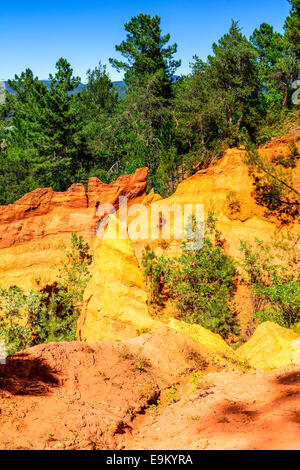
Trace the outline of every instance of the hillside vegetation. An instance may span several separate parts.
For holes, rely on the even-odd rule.
[[[48,86],[39,80],[29,68],[7,83],[15,94],[7,94],[5,105],[0,106],[1,121],[0,132],[0,204],[10,204],[34,188],[51,186],[56,191],[64,191],[74,182],[87,183],[89,176],[97,176],[104,182],[110,182],[120,175],[134,172],[137,168],[146,166],[150,169],[148,186],[165,197],[175,189],[179,181],[198,169],[205,168],[220,157],[226,148],[243,143],[263,144],[274,135],[279,134],[298,118],[299,101],[296,80],[299,75],[300,54],[299,27],[299,0],[291,0],[291,11],[284,23],[284,34],[278,33],[267,23],[260,24],[247,39],[237,21],[233,21],[228,31],[212,45],[212,53],[205,62],[195,55],[190,74],[174,81],[174,75],[181,61],[175,58],[178,44],[169,44],[170,35],[162,33],[159,17],[142,14],[132,18],[125,26],[126,37],[115,49],[125,60],[109,59],[117,70],[125,72],[126,94],[119,94],[101,63],[87,72],[88,84],[78,93],[74,93],[81,79],[74,76],[71,66],[65,58],[58,59],[55,75],[49,74]]]

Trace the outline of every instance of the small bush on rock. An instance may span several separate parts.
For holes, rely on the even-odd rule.
[[[175,303],[181,319],[190,323],[196,323],[226,338],[233,334],[237,334],[238,330],[232,298],[236,288],[237,274],[236,268],[233,258],[226,254],[221,247],[213,245],[212,241],[207,237],[201,249],[193,251],[187,249],[187,244],[183,242],[182,253],[178,258],[170,259],[163,256],[157,257],[147,246],[143,258],[144,270],[150,290],[150,301],[160,306],[168,295]]]
[[[5,341],[7,353],[10,354],[38,344],[59,341],[70,341],[76,339],[76,327],[84,290],[90,276],[88,267],[91,262],[88,244],[84,242],[83,237],[73,233],[71,237],[71,248],[61,247],[65,257],[61,260],[59,271],[58,281],[39,290],[32,289],[28,293],[16,286],[5,289],[0,289],[0,340]]]

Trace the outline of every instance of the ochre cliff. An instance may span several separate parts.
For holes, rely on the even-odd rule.
[[[146,294],[142,273],[142,254],[146,245],[150,245],[157,254],[173,255],[179,252],[181,241],[175,240],[167,241],[138,238],[133,240],[128,232],[126,240],[115,240],[108,228],[103,244],[96,242],[94,252],[94,265],[93,276],[85,294],[85,306],[79,322],[79,337],[87,341],[123,339],[134,336],[144,328],[154,327],[156,323],[152,323],[147,309]],[[244,163],[245,151],[231,148],[215,165],[200,171],[180,184],[174,194],[166,199],[147,197],[143,202],[148,207],[178,204],[204,204],[204,219],[212,211],[218,220],[217,228],[221,233],[225,249],[232,256],[239,258],[240,239],[253,244],[255,237],[270,244],[275,231],[281,226],[276,214],[266,215],[266,209],[257,204],[253,196],[254,187],[248,166]],[[246,325],[251,307],[251,299],[246,285],[240,284],[235,297],[242,329]],[[287,155],[289,151],[288,146],[292,136],[272,142],[260,150],[261,154],[269,159],[277,155]],[[281,234],[300,231],[299,221],[295,220],[293,224],[281,227]],[[174,314],[173,306],[169,306],[157,320],[168,321]],[[293,172],[295,188],[300,187],[300,162]],[[238,210],[231,211],[229,195],[233,195]],[[300,134],[297,134],[295,139],[299,147]]]
[[[120,340],[136,336],[141,333],[160,325],[160,323],[153,320],[148,313],[147,298],[147,291],[144,276],[137,259],[133,245],[127,232],[127,226],[123,227],[126,235],[123,239],[116,239],[113,232],[118,215],[111,215],[103,241],[96,236],[93,246],[94,259],[93,268],[93,275],[86,289],[84,296],[84,307],[78,323],[78,337],[87,341],[108,340]],[[159,197],[152,192],[148,195],[133,199],[133,202],[149,206],[152,201]]]
[[[120,195],[126,195],[129,199],[133,199],[145,193],[148,171],[146,167],[136,171],[134,175],[121,176],[118,180],[110,184],[104,184],[97,177],[90,178],[87,192],[82,184],[73,184],[67,191],[59,193],[54,191],[50,188],[37,189],[27,194],[13,204],[6,206],[0,206],[0,286],[18,285],[24,288],[32,287],[37,279],[42,285],[54,281],[57,272],[56,265],[59,259],[59,249],[62,243],[69,243],[71,231],[84,236],[87,241],[94,239],[96,232],[96,226],[99,219],[96,214],[98,205],[102,203],[111,204],[117,207]]]
[[[126,175],[108,185],[95,178],[90,178],[87,192],[82,184],[74,184],[66,192],[56,193],[50,188],[38,189],[28,194],[12,205],[0,207],[0,286],[18,285],[24,288],[32,287],[37,280],[42,285],[53,282],[57,274],[56,264],[59,260],[59,246],[70,241],[70,233],[75,231],[90,242],[94,257],[92,276],[84,296],[84,306],[78,324],[78,337],[85,341],[110,340],[121,340],[133,337],[160,324],[158,320],[167,321],[175,314],[171,307],[158,318],[152,318],[148,309],[146,289],[142,266],[142,254],[147,243],[159,254],[172,255],[179,252],[180,240],[152,240],[148,237],[133,239],[124,221],[126,237],[120,241],[112,235],[114,221],[118,214],[111,216],[103,241],[96,236],[96,229],[99,219],[97,208],[101,203],[112,204],[118,210],[119,196],[128,196],[130,209],[132,203],[138,203],[150,208],[176,204],[203,204],[205,220],[211,211],[218,218],[217,227],[221,233],[226,251],[234,257],[239,257],[240,240],[251,242],[256,238],[270,243],[276,229],[280,228],[282,233],[289,231],[296,233],[299,229],[299,221],[280,227],[281,222],[274,213],[267,215],[265,208],[259,205],[253,196],[254,186],[247,166],[244,162],[245,150],[229,149],[216,164],[198,172],[181,183],[173,195],[163,200],[152,192],[146,196],[147,168],[140,169],[133,175]],[[277,155],[287,155],[289,143],[294,136],[299,149],[300,133],[272,142],[260,149],[261,154],[270,159]],[[236,299],[242,319],[250,310],[250,298],[242,284],[238,289]],[[293,171],[295,188],[300,186],[300,162]],[[134,215],[127,218],[132,223]]]

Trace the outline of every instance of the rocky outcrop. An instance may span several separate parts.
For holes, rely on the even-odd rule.
[[[116,181],[109,184],[102,183],[98,178],[94,177],[89,179],[87,196],[89,207],[95,207],[100,203],[118,205],[118,200],[120,196],[125,196],[130,200],[134,199],[144,194],[146,189],[147,184],[148,168],[141,168],[131,175],[121,175]]]
[[[210,331],[197,324],[189,324],[183,321],[175,320],[177,319],[172,318],[168,325],[171,328],[181,332],[190,337],[197,342],[207,347],[211,350],[225,358],[230,361],[234,363],[239,363],[240,359],[235,353],[231,347],[227,344],[221,336]]]
[[[270,243],[275,231],[282,224],[275,214],[267,214],[265,208],[258,204],[254,197],[254,189],[253,180],[249,173],[249,167],[244,163],[246,151],[237,149],[229,149],[217,163],[203,170],[199,170],[196,174],[180,183],[175,193],[165,200],[156,202],[157,205],[166,204],[170,207],[174,204],[203,204],[205,221],[210,211],[217,219],[216,226],[225,242],[225,248],[227,253],[235,257],[239,256],[240,239],[252,243],[255,237],[262,240],[266,243]],[[268,145],[260,149],[260,154],[269,159],[279,155],[288,155],[288,147],[291,137],[289,137]],[[300,190],[300,160],[293,172],[293,183],[296,189]],[[298,231],[300,227],[299,218],[294,223],[282,228],[282,233],[286,230]],[[300,154],[300,133],[296,139]]]
[[[96,237],[93,246],[94,260],[91,279],[84,294],[84,307],[78,322],[78,338],[89,341],[108,340],[121,340],[134,337],[143,332],[160,325],[160,323],[152,319],[148,313],[147,296],[147,291],[144,276],[137,259],[135,251],[127,232],[127,226],[120,222],[125,235],[123,239],[115,238],[114,226],[119,222],[117,215],[111,215],[105,235],[103,240]],[[132,200],[136,203],[141,203],[147,206],[157,197],[153,192],[146,196]]]
[[[269,322],[267,321],[258,326],[251,339],[236,351],[239,357],[247,360],[252,367],[265,370],[271,370],[290,365],[299,366],[300,364],[300,336],[299,336],[291,330],[282,327],[275,323]]]
[[[82,184],[73,184],[66,192],[56,192],[49,188],[38,189],[27,194],[13,204],[6,206],[0,206],[0,286],[18,285],[24,288],[32,287],[37,279],[41,285],[54,281],[57,271],[55,267],[59,256],[59,248],[62,243],[69,243],[71,232],[76,232],[87,240],[93,240],[96,233],[96,227],[99,219],[96,214],[98,205],[104,202],[118,207],[119,195],[126,195],[129,200],[141,196],[146,191],[148,168],[143,168],[138,170],[132,175],[121,176],[117,181],[109,184],[104,184],[97,178],[90,178],[87,192]]]
[[[153,328],[157,323],[152,321],[148,313],[146,291],[143,279],[142,255],[146,245],[150,245],[156,253],[171,256],[179,254],[181,241],[172,238],[174,218],[170,217],[171,239],[164,240],[139,237],[133,239],[128,230],[126,240],[113,240],[108,229],[103,244],[97,242],[94,250],[95,262],[92,279],[88,285],[85,297],[85,306],[79,322],[79,338],[86,340],[109,340],[128,338],[136,335],[144,328]],[[241,240],[251,243],[257,238],[271,244],[275,232],[280,224],[275,214],[266,214],[265,208],[259,205],[253,196],[254,189],[248,166],[244,163],[245,151],[241,149],[229,149],[216,164],[198,172],[181,183],[173,195],[165,199],[148,196],[146,200],[139,199],[135,202],[141,202],[149,208],[149,217],[154,206],[159,211],[165,206],[171,207],[177,204],[182,208],[187,204],[203,204],[205,221],[211,211],[217,219],[217,228],[220,232],[226,252],[236,258],[241,256],[239,249]],[[235,299],[238,309],[241,328],[246,327],[251,309],[251,296],[246,286],[239,282]],[[259,151],[270,160],[273,156],[287,155],[291,136],[269,144]],[[158,319],[168,322],[169,318],[174,316],[174,308],[169,303]],[[290,232],[295,233],[300,229],[299,221],[295,220],[294,223],[281,228],[281,234]],[[295,188],[300,187],[300,161],[293,171]],[[299,146],[300,134],[295,138]],[[129,223],[134,219],[129,217]]]

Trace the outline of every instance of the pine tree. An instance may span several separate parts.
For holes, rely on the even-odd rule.
[[[116,46],[116,50],[122,54],[127,60],[127,62],[120,61],[116,59],[110,58],[110,62],[118,71],[125,70],[125,82],[129,85],[142,79],[149,78],[160,71],[161,73],[161,85],[160,94],[167,96],[170,94],[170,81],[177,68],[180,66],[181,61],[172,58],[177,51],[177,44],[166,46],[170,39],[170,34],[163,35],[160,26],[160,19],[157,15],[153,17],[146,14],[141,14],[136,17],[133,17],[130,22],[125,24],[125,29],[127,32],[126,40]]]
[[[101,113],[111,113],[118,100],[118,90],[115,88],[106,71],[106,67],[101,65],[101,61],[99,65],[92,70],[90,68],[87,72],[87,76],[88,80],[86,85],[82,90],[80,95],[81,103],[81,110],[83,117],[86,121],[97,119]]]
[[[7,106],[13,116],[13,129],[9,138],[6,156],[8,160],[13,162],[20,169],[20,178],[19,183],[23,190],[29,191],[39,186],[51,186],[56,190],[64,190],[72,183],[72,177],[81,165],[80,133],[82,124],[79,114],[78,96],[74,92],[80,83],[80,79],[73,77],[73,71],[66,59],[60,59],[56,65],[57,73],[49,76],[50,81],[49,88],[42,82],[35,78],[29,69],[19,77],[16,76],[14,81],[8,83],[17,94],[9,99]]]
[[[264,108],[271,107],[273,108],[273,114],[275,110],[274,106],[281,108],[282,98],[282,91],[274,81],[274,78],[279,61],[283,56],[284,49],[285,47],[283,37],[280,33],[274,32],[273,27],[266,23],[262,23],[258,29],[255,29],[250,38],[250,42],[254,47],[258,55],[258,77],[260,84],[260,91]]]
[[[284,27],[285,27],[285,34],[291,48],[295,54],[297,59],[300,60],[300,0],[289,0],[290,5],[291,3],[291,8],[289,16],[286,19]]]
[[[248,40],[242,34],[237,22],[233,21],[228,34],[227,32],[218,42],[213,44],[213,50],[214,54],[208,57],[210,76],[210,82],[220,100],[224,103],[224,107],[227,123],[231,125],[235,123],[237,133],[238,132],[245,115],[247,103],[251,96],[255,91],[257,86],[256,79],[257,75],[256,60],[256,54]]]

